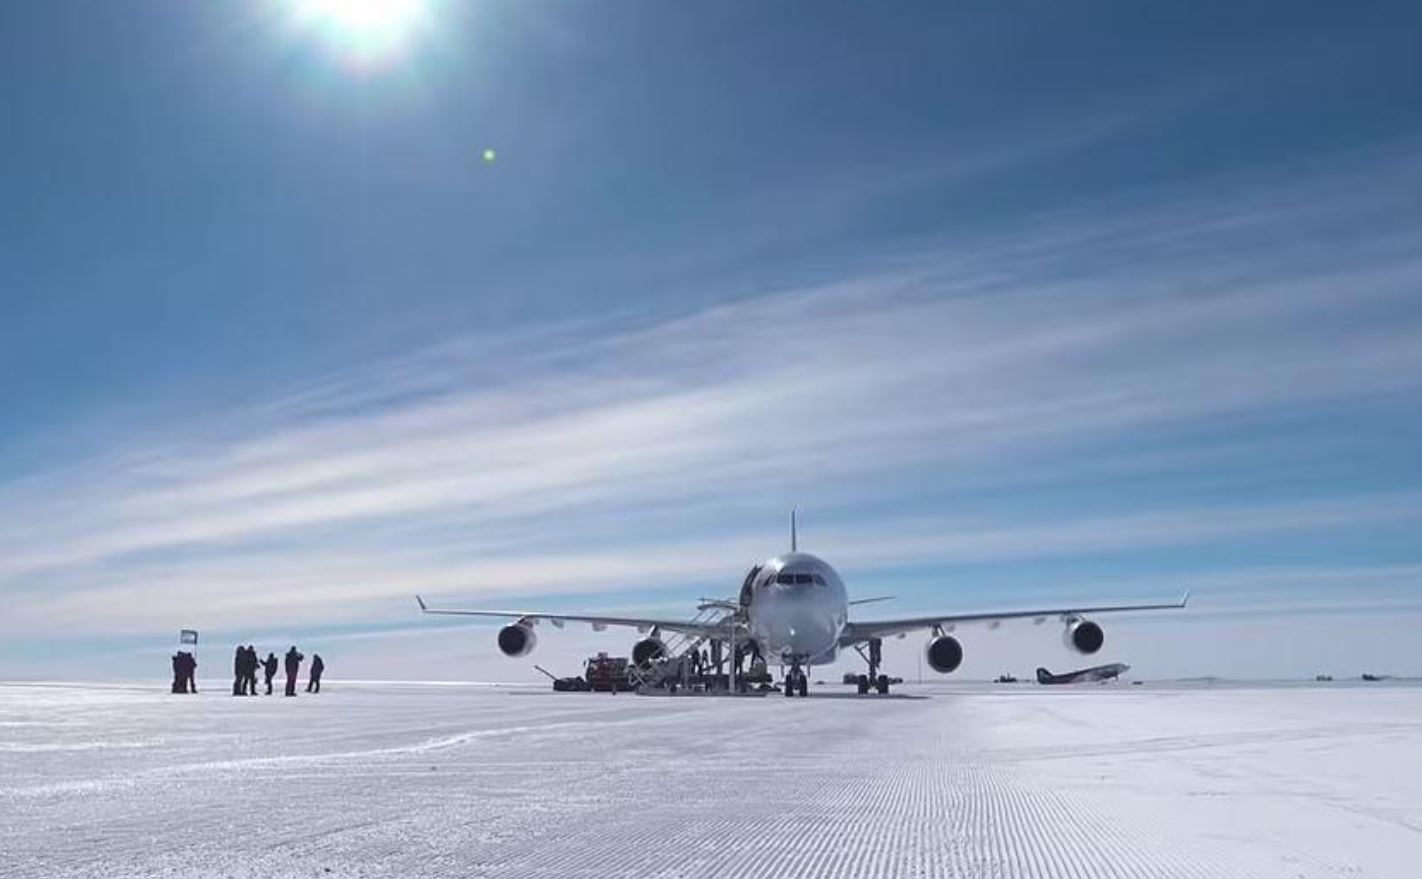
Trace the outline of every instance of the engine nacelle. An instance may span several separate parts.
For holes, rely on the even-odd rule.
[[[633,664],[637,666],[645,666],[666,654],[666,646],[659,638],[649,637],[637,641],[632,648],[631,657]]]
[[[963,650],[961,645],[953,636],[941,635],[934,638],[926,645],[926,659],[931,669],[937,673],[944,674],[950,673],[957,669],[963,660]]]
[[[513,658],[525,656],[532,652],[536,644],[537,639],[532,627],[526,623],[521,622],[508,625],[500,629],[497,638],[498,647],[505,656]]]
[[[1069,648],[1081,654],[1089,655],[1097,653],[1104,644],[1104,632],[1099,624],[1086,620],[1078,620],[1068,625],[1064,634],[1064,641]]]

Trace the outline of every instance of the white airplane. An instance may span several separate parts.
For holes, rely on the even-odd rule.
[[[661,632],[681,633],[696,638],[747,645],[753,642],[768,662],[778,662],[785,671],[785,695],[807,694],[805,667],[833,663],[840,649],[867,646],[868,675],[858,676],[858,692],[889,692],[889,678],[880,673],[881,642],[886,637],[903,637],[912,630],[932,630],[926,649],[926,661],[935,672],[949,674],[961,664],[964,649],[951,633],[958,623],[986,622],[995,627],[1002,620],[1032,618],[1039,624],[1054,616],[1064,624],[1064,642],[1073,650],[1084,655],[1096,654],[1104,644],[1104,630],[1086,615],[1185,608],[1189,592],[1175,603],[1080,607],[957,614],[951,613],[872,621],[850,621],[849,607],[884,599],[849,600],[845,584],[831,565],[816,556],[798,551],[795,515],[791,516],[791,551],[750,568],[736,601],[709,601],[701,607],[725,609],[726,617],[710,622],[529,611],[432,609],[416,596],[423,613],[512,619],[497,635],[498,648],[509,658],[528,655],[536,645],[535,625],[545,620],[560,628],[568,621],[589,623],[598,631],[610,626],[632,627],[647,635],[633,645],[632,661],[640,666],[665,654]]]
[[[1100,683],[1116,679],[1130,669],[1129,665],[1122,663],[1113,663],[1060,674],[1055,674],[1040,666],[1036,671],[1036,677],[1039,684],[1046,685],[1059,685],[1089,682]]]

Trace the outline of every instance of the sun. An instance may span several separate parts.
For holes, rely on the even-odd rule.
[[[400,54],[430,23],[432,0],[288,0],[288,5],[294,20],[301,28],[315,33],[349,61],[362,65],[383,63]]]

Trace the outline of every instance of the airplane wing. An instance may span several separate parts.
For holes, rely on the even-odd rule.
[[[1065,620],[1098,614],[1185,608],[1189,595],[1188,590],[1178,602],[1149,604],[1059,608],[1040,610],[1015,610],[1011,611],[937,615],[885,620],[847,623],[840,640],[840,647],[846,647],[872,639],[890,637],[921,629],[950,626],[962,623],[984,622],[993,623],[1013,619],[1034,618],[1038,623],[1055,616]]]
[[[635,628],[644,633],[652,628],[695,636],[710,635],[725,635],[729,630],[726,622],[700,622],[634,617],[627,617],[530,611],[467,609],[439,609],[428,607],[418,594],[417,601],[422,612],[428,614],[468,616],[533,621],[546,620],[560,628],[567,622],[579,622],[590,623],[596,631],[611,626]]]

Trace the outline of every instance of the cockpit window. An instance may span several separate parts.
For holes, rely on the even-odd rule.
[[[818,585],[823,586],[828,585],[821,574],[815,573],[795,573],[781,572],[775,577],[775,582],[786,585]]]

